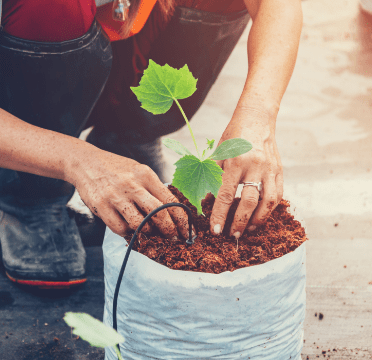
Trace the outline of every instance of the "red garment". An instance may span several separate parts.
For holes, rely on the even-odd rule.
[[[77,38],[85,34],[89,29],[94,19],[96,11],[96,5],[94,0],[4,0],[3,7],[2,24],[5,32],[16,37],[28,40],[47,42],[60,42]]]

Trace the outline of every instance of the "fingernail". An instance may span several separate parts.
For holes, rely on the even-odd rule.
[[[233,235],[236,239],[237,241],[240,237],[241,235],[242,234],[238,231],[233,234]]]
[[[248,227],[248,231],[250,231],[250,232],[255,230],[256,228],[256,226],[252,225]]]
[[[214,233],[216,234],[220,234],[221,232],[221,226],[220,224],[216,224],[214,227]]]

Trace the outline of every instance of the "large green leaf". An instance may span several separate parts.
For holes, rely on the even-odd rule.
[[[110,346],[114,346],[117,344],[124,342],[124,338],[113,329],[107,326],[100,321],[85,313],[79,313],[67,312],[64,318],[65,322],[70,326],[75,328],[73,332],[76,335],[80,336],[84,340],[88,342],[93,346],[102,348]]]
[[[173,139],[165,138],[162,141],[165,146],[175,151],[177,154],[182,155],[192,155],[192,153],[182,144],[178,141]]]
[[[209,158],[213,160],[223,160],[236,157],[245,153],[252,149],[252,144],[246,140],[241,138],[234,138],[225,141],[220,144]]]
[[[198,214],[202,214],[201,200],[209,193],[217,196],[219,188],[222,184],[222,176],[223,171],[214,161],[207,159],[202,161],[193,155],[186,155],[175,163],[176,167],[176,170],[174,174],[172,185],[179,189],[190,202],[193,205],[197,208]]]
[[[196,84],[197,80],[193,76],[186,65],[180,69],[173,68],[167,64],[163,66],[158,65],[153,61],[149,59],[149,66],[144,72],[138,87],[130,87],[141,103],[142,108],[156,115],[166,113],[172,105],[174,99],[183,99],[192,95],[196,90]]]

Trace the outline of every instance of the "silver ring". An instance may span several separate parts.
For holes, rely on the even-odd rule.
[[[248,186],[252,186],[256,187],[258,191],[261,191],[262,189],[262,182],[257,183],[253,182],[243,182],[243,187]]]

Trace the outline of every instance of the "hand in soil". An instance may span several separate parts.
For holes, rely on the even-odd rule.
[[[89,150],[89,154],[82,154],[72,170],[68,168],[69,174],[69,181],[74,184],[82,199],[92,212],[101,218],[110,229],[115,233],[122,236],[126,235],[130,230],[135,230],[143,220],[146,215],[163,204],[178,201],[175,197],[148,166],[142,165],[131,159],[116,155],[96,148],[92,146]],[[188,238],[188,219],[185,211],[179,207],[173,207],[163,210],[153,216],[151,221],[165,237],[170,238],[178,237],[178,230],[183,237]],[[148,234],[152,229],[151,224],[147,223],[142,231]]]
[[[210,230],[215,234],[219,234],[223,231],[228,212],[232,204],[239,184],[245,182],[262,182],[263,188],[260,194],[255,186],[247,186],[243,188],[240,203],[234,217],[230,232],[230,235],[238,239],[248,225],[248,230],[253,231],[258,226],[265,222],[283,197],[283,179],[282,166],[275,139],[275,121],[266,114],[253,109],[244,109],[237,107],[233,117],[223,134],[220,143],[231,138],[238,138],[249,139],[253,145],[253,149],[249,152],[234,158],[216,162],[225,172],[222,177],[223,184],[220,189],[214,205],[211,217]],[[259,201],[259,195],[263,198]]]
[[[146,236],[140,234],[132,249],[137,251],[153,260],[170,268],[178,270],[212,273],[218,274],[225,271],[233,271],[237,269],[260,264],[278,258],[298,248],[307,238],[303,227],[288,211],[289,203],[283,199],[275,209],[267,222],[261,227],[252,232],[245,231],[239,240],[239,248],[236,247],[236,241],[229,236],[228,231],[233,220],[234,214],[241,199],[235,198],[228,214],[224,233],[216,236],[209,231],[210,217],[214,202],[213,198],[206,199],[203,203],[203,212],[205,216],[197,214],[196,208],[190,204],[189,200],[173,186],[168,187],[180,202],[190,207],[193,216],[193,220],[198,236],[192,246],[186,245],[184,240],[172,241],[156,234]]]

